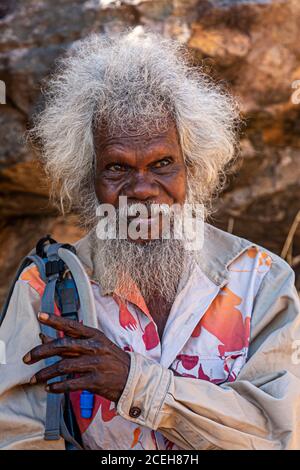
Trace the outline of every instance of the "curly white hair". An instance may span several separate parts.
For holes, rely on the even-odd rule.
[[[86,218],[95,208],[96,198],[94,188],[95,160],[94,129],[101,122],[108,123],[110,132],[159,132],[165,129],[171,116],[176,125],[187,170],[188,202],[204,204],[208,212],[213,197],[224,184],[228,163],[234,159],[236,147],[236,132],[239,116],[236,101],[205,74],[201,68],[192,66],[187,48],[178,42],[151,32],[132,29],[113,36],[94,34],[74,44],[66,57],[60,59],[58,69],[49,81],[44,110],[36,116],[35,125],[29,134],[40,141],[46,171],[52,183],[52,193],[59,201],[63,211],[78,206]]]

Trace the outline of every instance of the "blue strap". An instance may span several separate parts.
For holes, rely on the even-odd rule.
[[[41,311],[45,313],[52,314],[54,314],[55,310],[55,290],[57,281],[59,277],[59,274],[52,274],[54,275],[49,276],[44,292],[41,302]]]
[[[51,273],[52,266],[59,267],[58,263],[62,261],[58,254],[58,250],[63,244],[59,243],[55,243],[44,247],[47,256],[44,260],[37,255],[33,255],[29,258],[37,265],[41,277],[46,284],[44,292],[41,301],[41,311],[53,315],[55,311],[55,294],[58,292],[62,305],[62,313],[69,315],[77,311],[78,296],[76,286],[73,280],[65,280],[63,288],[57,286],[57,282],[59,279],[59,272],[55,272]],[[77,442],[72,437],[68,431],[64,422],[62,409],[62,405],[64,394],[55,394],[47,392],[47,402],[45,426],[44,437],[45,440],[58,440],[62,437],[74,448],[80,448]],[[56,330],[47,325],[41,324],[41,329],[42,333],[54,339],[57,338]],[[58,355],[45,359],[46,367],[52,366],[61,359]],[[64,377],[55,377],[47,382],[48,385],[60,381]],[[72,290],[73,296],[65,295],[67,289]],[[47,269],[47,263],[53,263],[50,266],[50,275]]]
[[[39,256],[35,254],[31,255],[30,254],[27,258],[31,260],[37,267],[41,278],[44,282],[47,282],[47,278],[45,272],[45,264],[42,258]]]
[[[63,394],[54,394],[47,392],[47,404],[45,425],[44,438],[46,440],[59,440],[61,437],[60,429],[61,411],[61,407],[60,409]],[[50,383],[50,381],[47,382]]]
[[[44,439],[47,440],[58,440],[61,436],[60,428],[61,416],[61,405],[63,394],[54,394],[47,392],[47,405],[45,426]],[[41,311],[50,314],[54,314],[55,298],[55,290],[57,281],[59,278],[59,273],[56,273],[46,276],[47,282],[41,302]],[[59,261],[59,257],[57,251],[61,244],[52,244],[47,247],[47,262]],[[58,336],[55,330],[47,325],[41,324],[42,333],[48,336],[55,338]],[[45,361],[47,367],[51,366],[61,359],[57,356],[51,356],[53,357],[46,358]],[[61,381],[60,377],[56,377],[47,381],[48,385]]]

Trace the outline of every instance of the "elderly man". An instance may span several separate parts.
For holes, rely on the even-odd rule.
[[[204,222],[202,247],[187,249],[188,230],[182,237],[164,237],[163,216],[151,213],[152,206],[164,207],[167,214],[174,205],[180,208],[176,217],[183,221],[185,204],[192,207],[194,220],[198,205],[203,205],[205,218],[210,214],[212,197],[222,186],[228,165],[234,157],[237,114],[235,102],[200,71],[190,67],[183,46],[150,33],[140,34],[133,31],[112,38],[93,36],[76,44],[51,81],[45,109],[38,117],[33,133],[41,143],[45,167],[52,183],[52,194],[64,209],[76,208],[88,234],[76,244],[77,253],[89,276],[96,307],[98,329],[41,312],[40,301],[44,286],[33,264],[24,270],[16,284],[0,334],[7,347],[7,365],[1,366],[0,433],[1,448],[64,448],[64,441],[43,441],[46,393],[70,393],[84,449],[300,449],[300,373],[297,346],[300,339],[299,301],[291,268],[279,257],[254,243],[219,230]],[[103,204],[115,207],[117,221],[122,219],[120,196],[126,198],[128,210],[142,203],[148,212],[134,222],[147,236],[113,237],[100,237],[97,228],[99,209]],[[93,412],[91,418],[83,418],[78,411],[79,396],[82,390],[94,393]],[[41,324],[48,324],[61,333],[55,341],[39,334]],[[46,368],[41,360],[59,355],[60,361]],[[61,381],[46,386],[48,379],[63,376]],[[151,237],[155,223],[158,237]],[[170,217],[172,228],[175,217]]]

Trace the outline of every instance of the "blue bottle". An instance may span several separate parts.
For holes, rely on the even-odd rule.
[[[80,399],[80,409],[81,417],[86,419],[90,419],[92,416],[94,404],[94,394],[88,391],[85,390],[81,392]]]

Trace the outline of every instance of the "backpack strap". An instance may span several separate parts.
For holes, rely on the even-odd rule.
[[[37,266],[41,278],[46,284],[41,301],[41,311],[54,315],[55,300],[58,298],[60,310],[63,316],[78,320],[78,306],[80,301],[84,324],[93,327],[97,327],[97,319],[93,295],[88,276],[77,257],[75,248],[71,245],[58,243],[47,235],[38,242],[35,249],[31,250],[18,267],[15,277],[11,285],[3,308],[0,314],[0,327],[5,317],[15,284],[24,269],[33,263]],[[44,440],[58,440],[61,436],[65,439],[67,449],[82,449],[77,440],[70,433],[69,428],[73,434],[74,428],[72,422],[74,414],[71,408],[69,397],[62,394],[52,394],[48,392]],[[54,339],[58,336],[56,330],[46,325],[40,324],[42,333]],[[44,359],[47,367],[60,360],[58,356]],[[71,279],[64,278],[62,282],[62,273],[66,270],[67,266],[71,274]],[[57,377],[49,380],[48,384],[56,382],[62,379]],[[68,423],[68,427],[64,421],[63,408],[65,409]],[[48,240],[49,244],[45,245]]]
[[[83,445],[81,436],[80,432],[75,416],[69,394],[65,394],[62,402],[61,411],[61,421],[60,425],[61,435],[64,438],[66,446],[66,450],[83,450]]]
[[[50,314],[54,314],[55,296],[56,286],[61,274],[65,271],[65,263],[60,258],[58,254],[58,249],[63,245],[60,243],[54,243],[56,244],[51,244],[46,247],[47,260],[45,263],[45,268],[44,270],[46,278],[46,285],[41,304],[41,311]]]
[[[81,273],[82,269],[75,254],[70,249],[70,245],[65,245],[58,243],[48,245],[45,249],[47,256],[47,260],[45,264],[45,271],[47,282],[42,301],[41,311],[54,315],[54,308],[55,296],[57,293],[61,315],[78,321],[79,297],[77,291],[77,287],[73,278],[69,279],[65,278],[61,280],[61,274],[65,271],[66,265],[74,272],[74,266],[77,273],[79,264],[80,267],[79,272]],[[47,440],[59,439],[61,435],[65,439],[68,449],[74,449],[74,442],[76,448],[80,448],[79,444],[71,435],[66,425],[62,411],[62,406],[63,400],[69,427],[73,433],[75,424],[73,420],[71,405],[68,394],[52,394],[48,392],[47,397],[47,408],[44,439]],[[57,362],[60,359],[56,357],[46,358],[46,365],[48,366]],[[48,381],[48,385],[62,380],[62,377],[57,377]],[[68,260],[71,260],[71,268],[62,258],[63,253]],[[88,277],[83,284],[90,287]],[[82,289],[81,296],[85,295],[86,287]],[[52,336],[51,332],[46,330],[47,336]],[[41,325],[45,327],[49,329],[46,325]]]
[[[41,275],[45,275],[46,279],[46,286],[41,301],[41,311],[54,316],[56,294],[58,285],[61,279],[61,274],[65,271],[66,267],[64,263],[60,258],[58,254],[58,249],[64,244],[58,243],[53,243],[44,247],[46,255],[46,262],[44,263],[44,272],[43,269]],[[47,395],[47,406],[44,439],[47,440],[58,440],[61,436],[61,406],[64,394],[55,394],[48,392]],[[43,334],[55,339],[57,336],[56,330],[49,326],[41,324],[41,329]],[[45,359],[46,367],[52,366],[61,359],[59,356],[53,356]],[[62,377],[55,377],[47,381],[48,385],[61,381]]]
[[[98,328],[98,324],[95,304],[94,297],[91,285],[88,276],[76,254],[68,249],[63,245],[58,249],[58,253],[60,257],[65,263],[68,267],[74,280],[78,293],[81,309],[81,316],[80,320],[82,320],[84,325],[89,326],[94,328]]]

